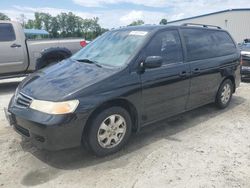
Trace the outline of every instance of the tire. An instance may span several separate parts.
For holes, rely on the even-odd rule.
[[[132,123],[131,118],[128,112],[124,109],[120,107],[112,107],[104,110],[95,116],[91,122],[88,126],[86,134],[84,134],[84,139],[87,145],[87,147],[94,155],[99,156],[104,156],[109,155],[118,151],[126,144],[131,134],[132,127]],[[112,128],[113,125],[113,130]]]
[[[51,52],[47,54],[45,54],[40,58],[38,60],[36,69],[38,70],[43,68],[51,66],[61,61],[70,57],[71,55],[71,54],[59,51],[55,51],[54,53]]]
[[[217,107],[221,109],[222,109],[226,108],[229,104],[231,100],[233,91],[233,84],[231,80],[228,79],[224,81],[223,80],[222,84],[221,84],[216,96],[216,102],[215,102]]]
[[[66,58],[62,56],[57,56],[59,57],[53,57],[46,60],[44,66],[41,68],[49,67],[56,64]]]

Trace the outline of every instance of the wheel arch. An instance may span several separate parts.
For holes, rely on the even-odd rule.
[[[37,59],[36,68],[36,70],[40,69],[44,67],[45,67],[47,62],[46,61],[51,58],[54,58],[60,60],[68,58],[72,55],[72,52],[68,49],[64,47],[51,47],[53,48],[49,48],[42,51],[41,56],[41,57]]]
[[[236,90],[235,77],[233,75],[229,75],[225,77],[221,83],[221,84],[226,80],[228,79],[231,80],[231,81],[233,85],[233,94]]]
[[[88,132],[88,128],[91,124],[91,123],[95,116],[103,110],[112,107],[117,106],[125,109],[130,115],[132,122],[132,129],[133,131],[137,131],[139,127],[138,124],[138,112],[136,108],[129,100],[122,98],[116,98],[118,99],[114,99],[104,102],[96,107],[91,113],[86,122],[86,124],[83,130],[83,135]]]

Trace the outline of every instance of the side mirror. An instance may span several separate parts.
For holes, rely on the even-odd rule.
[[[148,69],[160,67],[162,64],[163,60],[161,56],[148,56],[143,64],[144,69],[145,68],[149,68]]]

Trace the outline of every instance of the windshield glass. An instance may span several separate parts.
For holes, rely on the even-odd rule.
[[[133,31],[129,30],[131,31],[112,31],[104,34],[89,44],[84,48],[71,57],[74,60],[80,60],[87,59],[91,61],[97,62],[97,63],[110,66],[114,66],[118,67],[123,66],[134,53],[142,43],[146,37],[147,33],[146,31]]]

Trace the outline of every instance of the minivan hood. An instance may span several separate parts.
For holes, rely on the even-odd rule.
[[[19,89],[25,94],[33,98],[43,100],[56,101],[60,101],[66,98],[68,98],[75,93],[108,77],[116,72],[112,69],[105,68],[103,67],[99,67],[94,64],[89,64],[68,59],[57,64],[47,68],[41,70],[36,73],[32,74],[23,81],[20,85]]]

